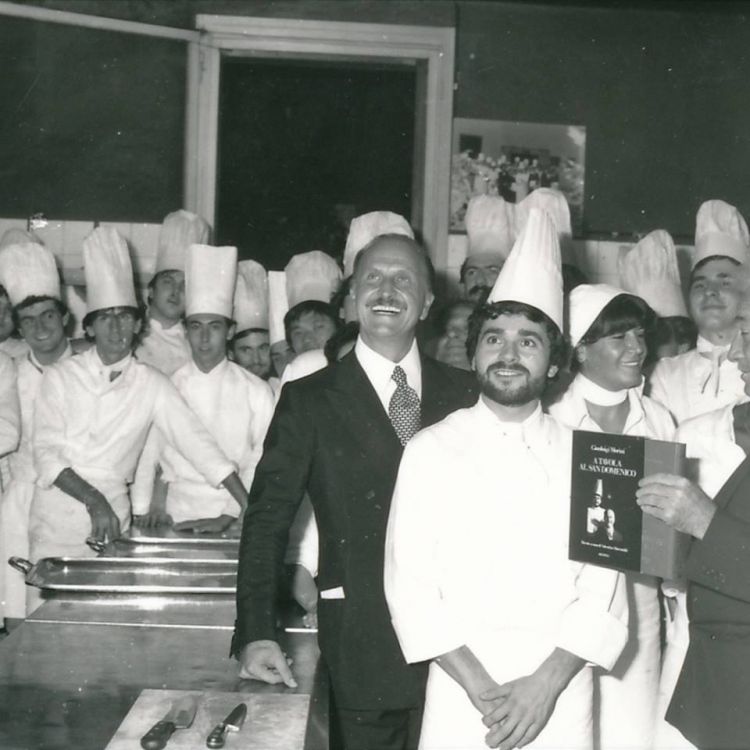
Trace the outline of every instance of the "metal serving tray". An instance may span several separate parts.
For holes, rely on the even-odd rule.
[[[234,544],[217,544],[212,540],[197,539],[184,541],[178,540],[167,543],[151,541],[144,542],[121,538],[108,543],[104,550],[104,556],[109,557],[140,558],[146,557],[155,558],[167,558],[187,561],[210,560],[218,560],[237,561],[239,554],[239,544],[237,539]]]
[[[98,557],[94,558],[45,558],[34,564],[18,558],[11,558],[11,564],[25,573],[27,583],[46,590],[90,592],[179,594],[232,594],[236,591],[237,561],[213,560],[188,561],[154,557],[125,558]]]
[[[216,534],[195,534],[191,532],[178,532],[169,527],[158,527],[151,529],[143,529],[132,527],[126,536],[121,537],[119,541],[136,544],[182,544],[186,543],[193,544],[197,543],[207,546],[223,546],[239,548],[240,529],[233,526],[229,530]]]

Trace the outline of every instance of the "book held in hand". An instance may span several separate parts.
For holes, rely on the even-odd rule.
[[[574,430],[573,437],[569,547],[569,559],[622,570],[639,572],[663,578],[677,578],[681,575],[689,543],[689,537],[673,529],[657,518],[642,512],[635,499],[640,478],[657,473],[665,473],[684,476],[685,448],[683,444],[632,436]]]

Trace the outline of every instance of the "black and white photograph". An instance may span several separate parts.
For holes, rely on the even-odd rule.
[[[520,750],[747,750],[750,742],[750,131],[750,0],[0,0],[0,750]]]

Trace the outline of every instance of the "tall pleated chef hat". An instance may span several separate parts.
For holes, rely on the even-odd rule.
[[[204,244],[208,242],[210,230],[209,226],[203,218],[191,212],[181,209],[167,215],[164,219],[160,230],[156,260],[155,273],[167,270],[184,270],[186,255],[190,246],[194,244]]]
[[[269,341],[271,345],[285,340],[284,318],[290,307],[287,295],[287,284],[285,271],[268,271],[268,299],[269,321]]]
[[[692,263],[693,268],[701,261],[712,256],[725,256],[744,264],[748,259],[748,249],[750,245],[750,237],[747,224],[737,208],[721,200],[708,200],[701,205],[696,216],[695,242]]]
[[[569,295],[569,329],[571,345],[576,347],[604,308],[616,297],[627,293],[623,290],[608,284],[581,284],[573,289]]]
[[[484,258],[490,261],[497,260],[501,263],[506,260],[513,246],[514,239],[515,207],[499,196],[479,195],[471,198],[468,204],[465,217],[465,224],[468,241],[467,258]]]
[[[267,329],[269,324],[268,299],[268,279],[266,271],[262,265],[252,260],[245,260],[238,263],[236,287],[234,298],[234,313],[233,317],[236,323],[237,334],[253,328],[260,328]]]
[[[290,308],[301,302],[311,300],[318,300],[328,303],[340,284],[342,277],[342,273],[339,267],[332,257],[321,251],[311,251],[293,256],[285,268],[288,300]]]
[[[36,242],[24,242],[26,243],[8,245],[0,250],[0,283],[5,289],[12,305],[18,305],[30,296],[45,296],[61,299],[60,279],[54,255],[51,251]]]
[[[30,243],[40,244],[37,238],[27,231],[16,227],[13,227],[6,230],[0,239],[0,250],[11,245],[20,245]]]
[[[230,246],[215,247],[203,244],[192,244],[188,249],[185,261],[185,315],[208,314],[219,315],[232,320],[233,303],[237,272],[237,248]]]
[[[603,481],[601,478],[597,478],[595,481],[594,491],[593,494],[596,495],[603,496]]]
[[[116,229],[109,227],[98,227],[83,241],[83,259],[88,313],[112,307],[137,307],[131,260],[126,242]]]
[[[353,273],[354,261],[359,252],[376,237],[385,234],[399,234],[414,239],[413,231],[407,220],[401,215],[388,211],[374,211],[355,217],[351,221],[344,251],[343,263],[344,269],[344,277],[349,277]]]
[[[512,301],[528,304],[544,313],[563,331],[563,293],[559,239],[552,219],[547,212],[537,208],[532,208],[522,231],[515,243],[503,267],[488,298],[488,303]]]
[[[688,315],[681,284],[675,246],[671,236],[666,230],[657,229],[644,236],[637,244],[621,253],[618,259],[620,282],[623,290],[644,299],[659,316],[663,317]]]
[[[523,229],[533,208],[544,209],[552,219],[557,232],[561,247],[562,257],[565,262],[573,262],[573,259],[568,257],[572,252],[572,230],[570,210],[567,200],[561,191],[550,188],[538,188],[527,195],[521,202],[516,205],[516,232],[520,233]]]

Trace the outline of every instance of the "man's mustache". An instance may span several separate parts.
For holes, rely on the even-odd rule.
[[[514,372],[529,375],[528,369],[518,364],[503,363],[501,360],[488,366],[485,373],[489,374],[502,370]]]

